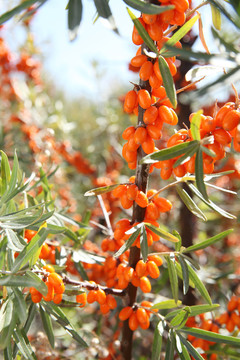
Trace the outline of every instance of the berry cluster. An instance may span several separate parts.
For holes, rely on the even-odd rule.
[[[119,316],[120,321],[124,321],[128,319],[129,328],[133,331],[134,331],[139,327],[140,327],[145,330],[149,328],[150,322],[149,320],[151,313],[147,308],[151,308],[153,305],[151,302],[147,301],[142,301],[140,305],[135,304],[131,307],[129,306],[125,307],[120,311]]]

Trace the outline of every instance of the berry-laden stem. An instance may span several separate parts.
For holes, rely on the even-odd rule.
[[[149,164],[144,164],[140,165],[139,161],[146,155],[141,146],[138,148],[137,160],[136,177],[135,182],[138,187],[138,189],[146,193],[147,189],[149,173]],[[127,319],[123,325],[122,336],[121,349],[122,355],[122,359],[127,360],[131,360],[132,356],[132,349],[133,331],[129,327]],[[132,224],[136,222],[141,222],[144,220],[145,212],[145,208],[143,208],[134,203],[133,209],[132,220]],[[135,268],[137,263],[140,259],[140,249],[135,246],[130,248],[129,262],[128,266]],[[126,306],[133,306],[136,300],[137,291],[137,287],[135,287],[130,282],[126,290],[128,297]],[[139,106],[138,117],[138,125],[144,125],[143,116],[145,110]],[[141,79],[139,85],[141,89],[147,89],[151,94],[151,88],[148,81],[142,81]],[[145,46],[143,43],[142,48],[142,53]]]

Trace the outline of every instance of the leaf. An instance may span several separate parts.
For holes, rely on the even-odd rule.
[[[137,238],[140,233],[141,229],[142,228],[140,228],[136,230],[122,246],[113,256],[115,257],[119,257],[121,255],[131,247]]]
[[[183,277],[181,265],[177,262],[175,264],[178,277],[183,280]],[[195,288],[195,285],[191,278],[189,276],[189,285],[193,288]]]
[[[210,53],[207,45],[205,39],[203,30],[203,26],[201,16],[199,18],[199,37],[204,48],[206,52],[207,53],[209,54]]]
[[[48,314],[54,317],[59,325],[60,325],[71,335],[73,339],[77,341],[80,346],[84,348],[88,347],[87,343],[82,339],[78,332],[77,333],[68,319],[59,307],[54,304],[50,303],[48,303],[44,301],[44,306],[43,304],[44,309],[48,312]]]
[[[200,141],[201,139],[200,133],[201,117],[202,113],[203,115],[203,110],[198,110],[193,116],[191,120],[191,126],[190,124],[191,134],[194,140],[196,140]]]
[[[212,304],[214,305],[194,305],[189,307],[191,311],[190,312],[190,316],[193,317],[201,314],[204,313],[216,310],[221,305],[217,304]],[[166,320],[174,317],[179,313],[179,309],[175,310],[174,310],[166,315],[165,318]]]
[[[17,346],[19,349],[22,355],[28,360],[37,360],[37,358],[25,333],[23,329],[21,330],[17,328],[17,329],[14,330],[13,335],[14,338]]]
[[[175,262],[172,261],[169,255],[165,257],[167,262],[168,267],[169,277],[172,293],[174,299],[176,304],[177,304],[178,298],[178,279],[177,272],[175,266]]]
[[[214,26],[216,30],[221,30],[221,14],[219,10],[220,9],[218,9],[211,4],[211,8],[212,18],[213,26]]]
[[[103,264],[101,263],[105,262],[105,257],[95,254],[88,252],[82,249],[77,249],[79,250],[74,250],[72,254],[72,258],[74,262],[79,262],[79,261],[90,264]]]
[[[200,268],[199,263],[192,258],[182,253],[181,253],[180,257],[181,256],[186,260],[192,264],[193,268],[198,269],[196,270],[200,270]]]
[[[172,340],[174,339],[170,339],[171,331],[170,329],[170,333],[168,337],[166,346],[165,359],[168,360],[173,360],[174,358],[174,351],[175,345],[174,347],[174,342]]]
[[[17,275],[4,275],[0,277],[0,286],[19,287],[34,287],[44,295],[46,295],[48,290],[46,285],[36,274],[27,271],[23,276]]]
[[[145,223],[146,227],[161,237],[168,241],[176,243],[177,242],[179,242],[179,238],[175,236],[170,233],[166,232],[166,231],[155,226],[149,223]]]
[[[31,286],[37,289],[41,294],[46,296],[48,291],[48,289],[44,281],[35,273],[29,270],[27,270],[25,275],[28,279],[29,283],[32,282],[33,286],[32,284]],[[30,287],[30,285],[26,286],[29,287]]]
[[[195,67],[193,68],[188,71],[185,76],[186,81],[192,81],[196,79],[196,78],[200,78],[199,79],[206,76],[215,75],[219,72],[223,73],[223,69],[221,67],[212,65],[201,65],[203,66]]]
[[[0,151],[1,157],[1,193],[2,197],[3,195],[7,190],[9,181],[10,181],[10,176],[11,172],[10,167],[7,156],[3,151]]]
[[[70,41],[73,41],[77,36],[78,29],[81,22],[82,16],[82,9],[83,9],[81,0],[69,0],[68,7],[68,21],[69,37]]]
[[[174,230],[173,229],[172,234],[178,238],[179,240],[179,242],[175,243],[175,250],[176,252],[180,251],[182,244],[182,239],[179,233],[177,232],[179,231]]]
[[[160,321],[157,325],[154,331],[154,336],[152,349],[152,353],[151,360],[160,360],[160,357],[162,345],[162,335],[160,330],[159,332],[159,323],[162,327],[162,321]]]
[[[198,198],[200,199],[208,206],[212,209],[219,213],[221,215],[227,218],[233,219],[237,218],[235,216],[227,212],[219,207],[210,200],[211,199],[206,200],[199,191],[193,184],[187,182],[187,184],[189,187]]]
[[[95,5],[99,16],[105,19],[107,19],[110,26],[113,31],[115,31],[118,35],[118,31],[115,22],[114,18],[113,18],[111,10],[108,3],[110,2],[107,0],[94,0]]]
[[[191,246],[183,250],[182,252],[185,253],[189,252],[194,251],[200,250],[212,245],[226,237],[231,233],[232,233],[234,229],[230,229],[225,231],[224,231],[202,242]]]
[[[53,349],[54,349],[55,341],[55,339],[53,331],[52,323],[51,319],[49,315],[40,304],[40,314],[43,326],[47,336],[50,344]]]
[[[186,347],[181,343],[182,349],[182,351],[181,354],[178,350],[177,348],[177,350],[181,360],[191,360],[190,356],[187,350],[186,351]]]
[[[129,8],[127,8],[127,10],[138,32],[141,37],[146,45],[147,45],[147,47],[155,53],[158,54],[158,50],[154,43],[154,42],[151,38],[148,33],[143,26],[136,16],[135,16]]]
[[[201,281],[197,275],[196,271],[195,271],[187,264],[188,269],[189,273],[189,277],[195,285],[198,290],[202,296],[207,302],[210,305],[212,305],[212,302],[208,292],[205,286],[202,281]]]
[[[170,326],[179,328],[184,326],[188,318],[191,313],[190,307],[187,306],[182,309],[182,310],[178,312],[178,314],[174,317],[173,318],[170,323]]]
[[[24,325],[27,319],[27,309],[26,302],[22,293],[18,288],[14,288],[14,287],[12,288],[14,295],[13,301],[15,309],[15,310],[20,322],[20,327],[21,329]]]
[[[120,185],[122,184],[113,184],[115,185],[111,185],[95,188],[90,190],[86,192],[85,192],[84,196],[95,196],[112,191],[113,190],[116,188]]]
[[[12,334],[17,322],[17,318],[13,305],[13,301],[9,300],[5,309],[4,319],[1,319],[1,327],[2,329],[0,333],[0,349],[3,349],[7,347],[11,340],[11,338]]]
[[[183,294],[186,295],[188,291],[189,287],[189,275],[188,271],[187,264],[182,256],[180,255],[178,258],[179,261],[181,266],[183,279]]]
[[[205,185],[213,188],[219,191],[225,192],[228,193],[235,195],[237,195],[237,192],[224,188],[208,183],[205,181]]]
[[[18,252],[23,250],[23,249],[26,245],[25,241],[23,239],[22,241],[20,237],[16,236],[18,235],[11,229],[5,229],[5,233],[8,241],[8,245],[7,243],[8,248],[14,251],[18,251]]]
[[[39,1],[40,0],[25,0],[27,1],[23,1],[22,3],[15,7],[11,10],[7,12],[0,16],[0,25],[2,24],[11,18],[15,15],[21,12],[21,11],[26,9],[35,3]]]
[[[171,309],[177,307],[178,307],[183,303],[179,300],[178,299],[177,304],[174,299],[169,299],[169,300],[158,302],[160,303],[155,304],[150,308],[153,309],[159,309],[157,310]],[[180,311],[178,310],[177,310],[178,312]]]
[[[167,148],[157,151],[144,157],[140,162],[141,164],[146,163],[153,163],[157,161],[161,161],[171,159],[186,153],[188,151],[196,146],[200,142],[196,141],[192,141],[190,142],[186,142]]]
[[[228,12],[222,4],[217,0],[209,0],[210,3],[217,9],[227,17],[227,19],[231,21],[236,27],[240,28],[240,21],[239,17],[234,16],[229,12]]]
[[[158,62],[161,75],[162,76],[163,84],[165,88],[167,97],[168,97],[174,109],[177,105],[177,101],[176,90],[172,75],[170,71],[169,66],[167,62],[164,58],[164,57],[160,55],[158,58]]]
[[[202,145],[200,145],[200,149],[203,150],[201,151],[212,157],[216,157],[216,156],[215,152]]]
[[[179,185],[177,185],[176,188],[177,192],[181,199],[184,203],[190,212],[191,212],[196,216],[202,220],[206,222],[207,218],[205,215],[199,208],[193,200],[185,190]]]
[[[181,26],[179,30],[175,32],[173,36],[168,40],[160,51],[160,54],[165,56],[165,52],[167,51],[167,47],[169,46],[173,46],[187,34],[191,29],[200,16],[201,15],[197,14],[188,21],[182,26]]]
[[[204,359],[192,345],[189,341],[187,341],[179,332],[177,333],[181,341],[186,347],[190,355],[196,360],[204,360]]]
[[[198,189],[206,201],[207,199],[208,201],[208,196],[206,190],[205,184],[204,181],[203,162],[203,158],[201,149],[198,149],[197,154],[196,152],[195,166],[195,170],[196,184]]]
[[[147,235],[146,231],[145,226],[143,226],[141,227],[140,240],[140,246],[141,252],[143,259],[144,263],[145,262],[147,261],[148,253],[148,248]]]
[[[186,162],[195,154],[199,147],[199,144],[195,144],[195,146],[190,147],[186,152],[186,153],[177,159],[173,165],[173,169],[174,168],[185,163]]]
[[[159,14],[166,11],[173,9],[174,9],[174,6],[172,5],[166,6],[162,6],[144,2],[145,1],[139,0],[123,0],[125,3],[135,9],[140,11],[145,14]]]
[[[201,329],[195,328],[191,328],[187,327],[180,330],[183,331],[181,332],[188,334],[195,336],[195,337],[214,342],[219,343],[221,343],[228,344],[228,345],[240,347],[240,338],[227,335],[224,335],[217,333]]]

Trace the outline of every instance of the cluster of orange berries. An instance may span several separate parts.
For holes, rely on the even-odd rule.
[[[106,314],[111,310],[115,309],[117,307],[117,303],[116,300],[113,295],[109,294],[106,294],[106,293],[103,289],[99,288],[98,289],[89,291],[88,294],[84,291],[76,296],[76,302],[81,304],[80,307],[84,307],[88,301],[89,304],[95,303],[93,302],[98,302],[100,306],[100,310],[102,314]]]
[[[128,320],[129,328],[133,331],[134,331],[139,327],[140,327],[145,330],[149,328],[150,323],[149,319],[151,314],[151,312],[147,309],[144,308],[149,308],[153,306],[152,302],[146,301],[142,301],[140,305],[135,305],[131,307],[129,306],[125,307],[120,311],[119,315],[119,319],[122,321]]]
[[[227,310],[227,311],[220,315],[220,317],[216,319],[220,325],[225,325],[226,328],[231,334],[234,330],[236,326],[240,331],[240,298],[234,295],[235,296],[232,296],[228,303]]]
[[[47,286],[48,290],[48,291],[47,295],[42,295],[38,290],[33,287],[30,288],[29,291],[31,295],[31,298],[34,303],[38,303],[43,299],[46,301],[52,301],[56,304],[58,304],[62,301],[62,297],[65,290],[65,286],[63,282],[63,280],[61,276],[55,272],[54,268],[50,265],[46,265],[42,268],[44,272],[43,280]]]

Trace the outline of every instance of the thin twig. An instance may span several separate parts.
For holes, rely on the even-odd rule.
[[[100,205],[102,209],[105,220],[111,236],[113,233],[112,227],[111,224],[109,217],[109,215],[105,207],[105,204],[104,203],[101,195],[97,195]]]

